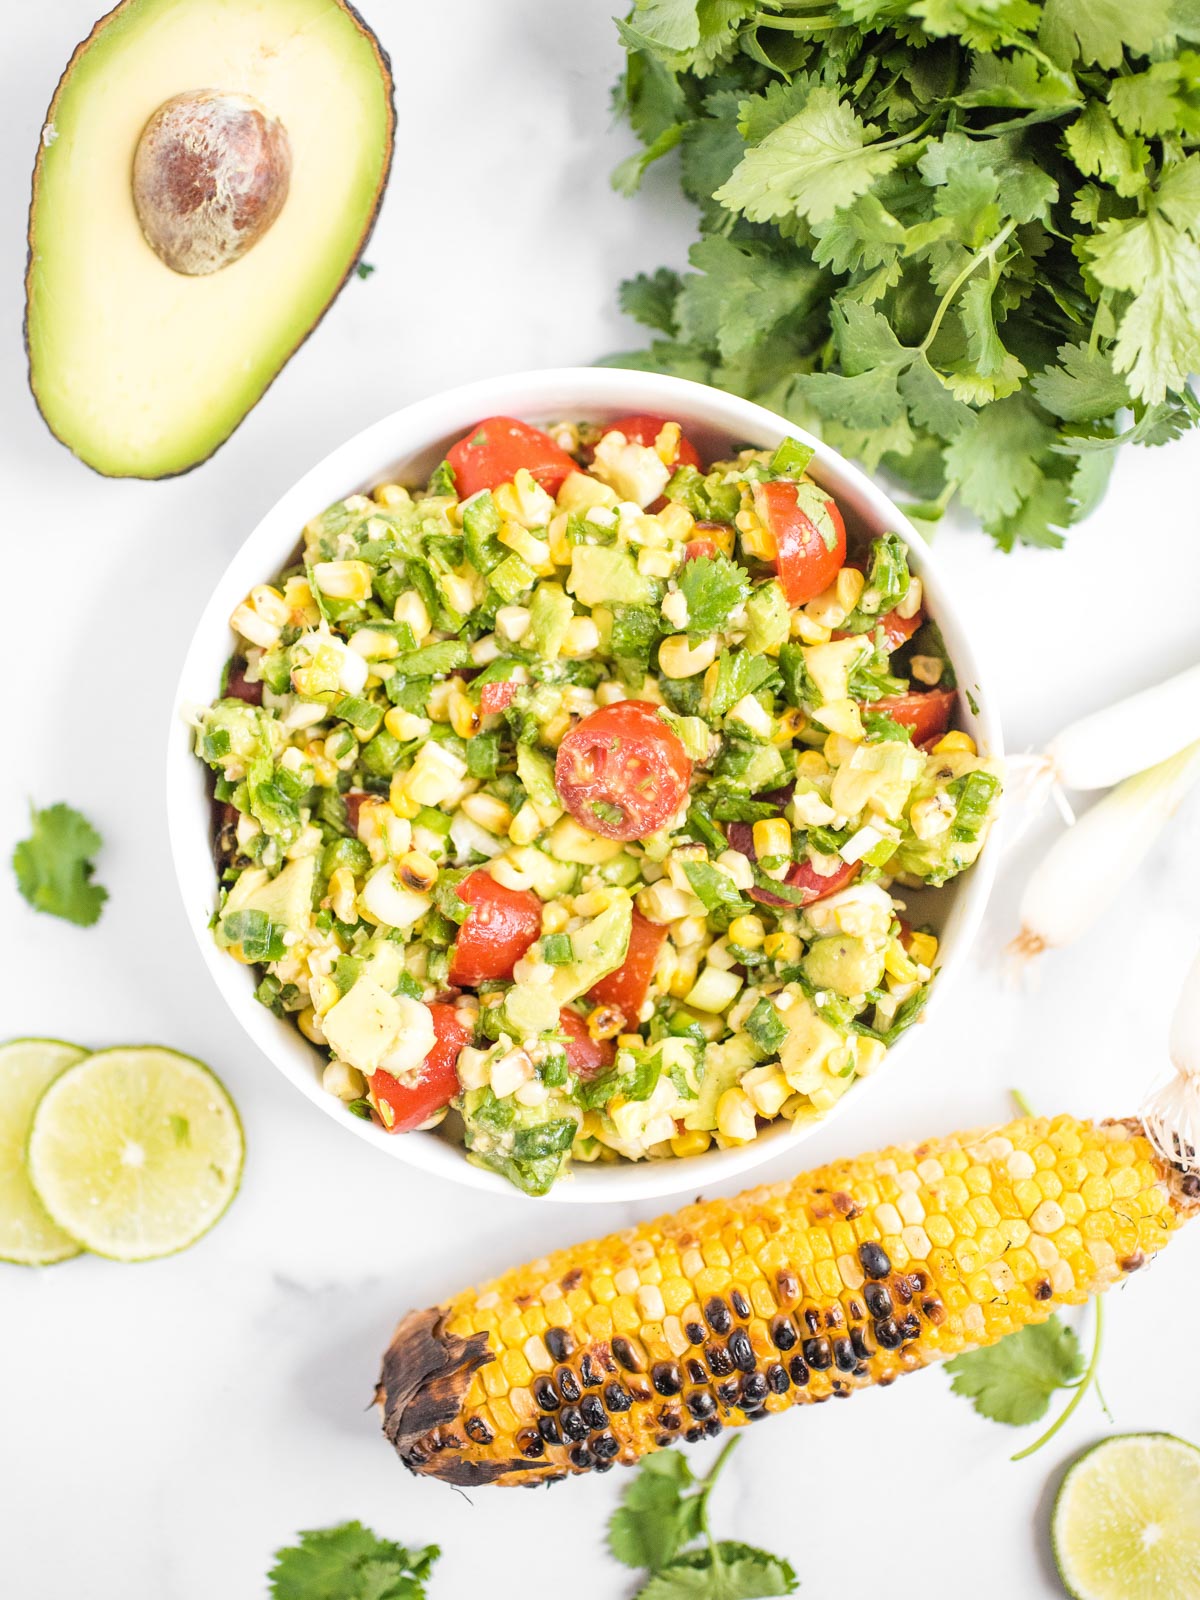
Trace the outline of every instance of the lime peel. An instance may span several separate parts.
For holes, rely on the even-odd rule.
[[[87,1052],[72,1044],[53,1039],[25,1038],[0,1045],[0,1260],[21,1265],[45,1266],[73,1258],[81,1253],[81,1246],[50,1219],[28,1179],[25,1162],[25,1146],[35,1110],[45,1090],[60,1073],[83,1058]]]

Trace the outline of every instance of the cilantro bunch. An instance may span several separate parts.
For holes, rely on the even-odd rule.
[[[914,514],[934,522],[957,496],[1000,545],[1053,545],[1100,501],[1120,443],[1163,444],[1193,425],[1200,410],[1187,378],[1200,368],[1200,58],[1200,4],[1195,0],[638,0],[620,29],[629,57],[616,99],[647,148],[616,171],[616,186],[632,193],[649,163],[679,147],[683,189],[699,208],[701,237],[689,253],[693,272],[644,274],[622,286],[622,307],[660,336],[648,349],[611,360],[713,382],[817,430],[836,448],[897,475],[919,499]]]

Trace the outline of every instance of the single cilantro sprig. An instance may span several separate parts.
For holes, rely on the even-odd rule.
[[[747,572],[721,553],[711,556],[702,556],[685,563],[679,577],[678,586],[687,601],[689,638],[694,640],[710,636],[728,627],[730,615],[748,596],[750,588]]]
[[[713,1488],[738,1439],[730,1439],[705,1478],[697,1480],[683,1454],[670,1449],[644,1458],[619,1507],[609,1520],[608,1545],[616,1559],[631,1567],[649,1571],[648,1581],[638,1590],[635,1600],[757,1600],[794,1593],[799,1583],[788,1561],[740,1542],[714,1539],[708,1520],[708,1503]]]
[[[94,857],[103,844],[100,834],[82,814],[61,802],[41,810],[31,806],[32,831],[29,837],[17,843],[11,859],[21,895],[35,908],[87,928],[98,920],[109,892],[93,881]]]
[[[415,1551],[379,1537],[358,1521],[350,1521],[335,1527],[301,1532],[295,1545],[278,1550],[268,1579],[273,1600],[425,1600],[425,1584],[441,1550],[434,1544]]]

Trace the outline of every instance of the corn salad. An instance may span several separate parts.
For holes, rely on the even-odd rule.
[[[298,560],[245,597],[230,617],[237,642],[220,698],[196,718],[196,750],[213,772],[221,898],[213,929],[220,946],[259,972],[258,998],[328,1054],[323,1083],[349,1110],[397,1133],[443,1122],[471,1157],[541,1194],[573,1163],[685,1156],[751,1141],[772,1121],[822,1116],[920,1013],[938,965],[936,934],[904,919],[906,887],[940,886],[975,862],[995,813],[1000,777],[955,720],[954,672],[896,535],[849,545],[837,505],[806,476],[808,450],[789,440],[774,453],[746,450],[705,470],[677,424],[649,418],[541,429],[495,417],[458,442],[423,490],[388,484],[336,503],[306,526]]]

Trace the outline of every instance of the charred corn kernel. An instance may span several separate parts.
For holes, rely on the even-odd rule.
[[[598,649],[600,637],[598,628],[590,617],[575,616],[568,623],[564,632],[560,648],[561,655],[568,658],[583,658]]]
[[[791,828],[785,818],[766,818],[754,822],[752,826],[752,834],[755,853],[760,858],[775,856],[791,856]]]
[[[309,1006],[298,1013],[296,1020],[298,1027],[302,1034],[312,1042],[319,1045],[324,1045],[326,1041],[320,1019],[313,1007]],[[232,952],[235,947],[230,947]]]
[[[349,1102],[360,1098],[366,1093],[366,1083],[362,1073],[352,1066],[339,1060],[334,1060],[327,1064],[322,1073],[322,1086],[326,1092],[331,1094],[344,1102]]]
[[[754,1138],[756,1132],[755,1109],[748,1095],[738,1086],[727,1090],[721,1095],[716,1108],[717,1129],[725,1138],[737,1142],[748,1142]]]
[[[340,867],[334,871],[329,880],[330,905],[335,916],[342,922],[349,923],[356,921],[355,901],[357,891],[353,872],[347,867]]]
[[[411,629],[417,644],[420,645],[430,632],[431,622],[428,610],[422,597],[415,589],[399,594],[394,604],[393,615],[394,621],[407,623]]]
[[[542,831],[543,824],[536,810],[530,802],[526,801],[512,817],[507,831],[510,839],[514,844],[523,845],[532,843]]]
[[[1123,1280],[1200,1209],[1192,1183],[1158,1157],[1137,1122],[1096,1126],[1061,1118],[1014,1122],[997,1138],[969,1133],[837,1162],[778,1185],[695,1205],[599,1241],[559,1251],[401,1322],[386,1353],[378,1395],[388,1436],[410,1469],[464,1485],[535,1483],[586,1469],[569,1438],[546,1444],[531,1421],[497,1412],[507,1354],[526,1351],[532,1334],[522,1315],[531,1304],[546,1307],[546,1325],[537,1335],[556,1368],[568,1371],[579,1390],[597,1358],[597,1340],[616,1367],[626,1409],[611,1409],[603,1436],[615,1439],[617,1459],[628,1464],[698,1424],[742,1425],[764,1414],[872,1386],[999,1339]],[[1096,1196],[1088,1236],[1098,1248],[1074,1247],[1068,1257],[1045,1234],[1031,1233],[1028,1247],[1010,1248],[1000,1228],[982,1229],[946,1198],[968,1169],[999,1191],[1012,1153],[1029,1154],[1063,1132],[1077,1137],[1095,1178],[1129,1185],[1123,1201]],[[670,1316],[705,1325],[705,1337],[757,1391],[749,1405],[722,1373],[697,1376],[680,1355]],[[747,1128],[744,1089],[732,1089],[732,1099],[719,1140],[735,1142]],[[602,1303],[612,1312],[612,1334],[589,1335],[584,1311]],[[671,1139],[674,1154],[699,1154],[686,1133]],[[1067,1159],[1052,1147],[1051,1173],[1064,1170]],[[803,1115],[806,1102],[796,1095],[783,1112]],[[914,1216],[919,1205],[927,1221],[905,1222],[900,1199]],[[575,1285],[568,1297],[547,1298],[565,1280]],[[829,1205],[830,1194],[849,1198],[851,1207]],[[729,1241],[738,1240],[737,1266],[732,1265]],[[455,1413],[445,1415],[445,1396],[455,1397]]]
[[[766,934],[765,925],[757,915],[745,914],[735,918],[730,922],[727,932],[729,942],[745,949],[757,950],[763,946]]]
[[[438,865],[425,853],[417,850],[409,850],[400,856],[396,864],[396,875],[398,880],[404,887],[422,893],[428,892],[436,883],[439,873]]]
[[[937,754],[949,752],[964,752],[971,755],[977,754],[977,746],[971,736],[961,730],[951,730],[942,737],[933,747],[933,753]]]
[[[781,965],[794,965],[801,959],[801,943],[798,936],[792,933],[779,931],[767,935],[764,941],[764,952],[769,959]]]
[[[924,655],[915,655],[910,658],[909,669],[911,676],[926,685],[934,686],[942,679],[946,663],[939,657]]]
[[[923,932],[912,932],[908,938],[908,953],[913,961],[931,969],[938,954],[938,940],[934,935]]]
[[[370,596],[372,584],[372,570],[369,564],[362,560],[320,561],[312,567],[312,577],[317,589],[327,597],[354,602],[362,602]]]
[[[777,716],[771,737],[773,743],[780,746],[791,744],[807,725],[807,714],[802,708],[787,707]]]
[[[393,737],[402,742],[406,742],[422,738],[428,734],[431,725],[428,719],[398,707],[391,707],[384,715],[384,726]]]
[[[480,731],[481,719],[479,710],[472,702],[466,694],[459,690],[453,690],[448,697],[447,702],[451,727],[460,738],[471,739]]]
[[[586,1027],[590,1038],[596,1042],[615,1038],[620,1032],[624,1024],[624,1016],[621,1010],[614,1006],[599,1005],[588,1015]]]
[[[686,635],[676,633],[663,640],[659,652],[659,669],[667,678],[681,679],[693,676],[706,670],[714,662],[716,651],[716,641],[712,638],[701,640],[694,648],[690,646]]]

